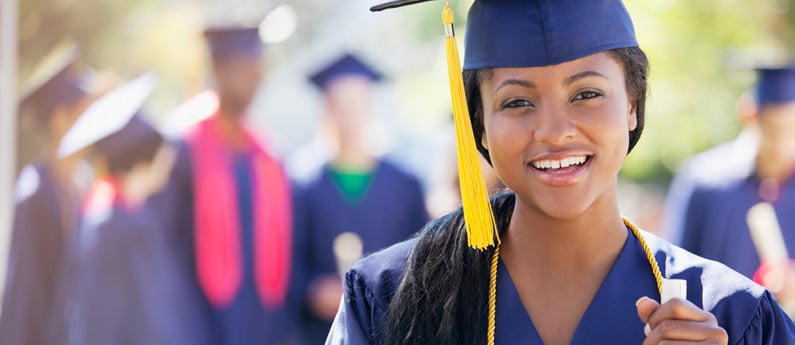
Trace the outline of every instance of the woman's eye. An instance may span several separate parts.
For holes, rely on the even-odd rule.
[[[527,100],[523,99],[512,99],[505,102],[504,101],[502,108],[511,108],[528,107],[532,107],[533,105],[532,103]]]
[[[579,93],[572,99],[575,100],[585,100],[595,98],[601,96],[602,96],[602,94],[596,91],[591,90],[587,90]]]

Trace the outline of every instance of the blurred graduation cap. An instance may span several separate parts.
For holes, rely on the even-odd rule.
[[[264,48],[264,44],[259,34],[259,30],[258,26],[234,26],[220,27],[205,28],[204,35],[207,41],[212,58],[216,61],[220,61],[235,56],[248,56],[259,57],[262,53]]]
[[[106,142],[101,145],[97,145],[97,149],[105,153],[111,153],[118,152],[119,146],[123,146],[140,139],[139,135],[146,131],[142,127],[151,126],[144,122],[137,114],[144,103],[154,90],[157,84],[157,78],[151,71],[115,89],[94,102],[79,118],[63,137],[58,149],[58,157],[67,157],[89,146],[97,143],[124,129],[128,136],[127,143],[123,142],[110,143]]]
[[[85,97],[88,93],[86,83],[76,74],[75,65],[80,55],[77,45],[70,45],[57,48],[42,60],[34,70],[33,75],[23,84],[20,100],[20,107],[29,108],[34,111],[38,120],[43,122],[49,119],[53,110],[59,105],[70,103]]]
[[[786,65],[778,67],[759,67],[756,69],[759,77],[755,91],[757,104],[760,109],[765,106],[786,103],[795,102],[795,65]]]
[[[321,89],[325,89],[331,82],[340,77],[354,75],[367,77],[372,81],[378,81],[382,79],[382,75],[366,64],[361,59],[350,53],[346,53],[311,75],[309,79],[316,86]]]
[[[631,18],[621,0],[476,0],[469,9],[465,42],[464,69],[511,67],[528,67],[554,65],[610,49],[638,46]],[[470,248],[485,249],[499,242],[487,189],[482,177],[461,73],[462,66],[459,57],[455,37],[453,12],[446,1],[442,12],[453,112],[457,135],[459,171],[464,218]],[[397,0],[375,6],[370,9],[376,11],[430,1],[428,0]]]

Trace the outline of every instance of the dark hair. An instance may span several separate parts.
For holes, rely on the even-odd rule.
[[[411,255],[401,282],[388,307],[384,332],[384,345],[418,345],[422,344],[451,345],[483,345],[486,335],[487,303],[490,263],[494,248],[481,251],[468,248],[463,212],[459,207],[457,211],[429,223],[420,234],[420,238]],[[506,192],[492,197],[492,205],[498,229],[507,229],[515,202],[514,193]]]
[[[619,48],[606,51],[607,54],[621,64],[624,69],[625,77],[625,84],[629,98],[635,104],[637,117],[637,125],[635,129],[629,132],[629,141],[628,154],[634,148],[640,138],[645,122],[645,105],[648,92],[647,82],[649,71],[649,64],[645,53],[638,47],[630,47],[626,48]],[[479,90],[480,83],[489,73],[490,69],[469,69],[463,71],[463,76],[468,106],[477,148],[486,160],[491,163],[489,152],[482,144],[482,138],[485,130],[483,109],[481,96]]]
[[[482,251],[471,249],[468,246],[462,209],[429,223],[423,231],[409,259],[403,278],[388,307],[383,326],[384,345],[417,345],[422,344],[459,345],[480,345],[486,341],[487,318],[487,303],[490,263],[494,248]],[[627,91],[636,108],[638,126],[629,133],[629,152],[635,146],[643,130],[645,103],[647,92],[648,61],[643,51],[636,47],[609,50],[608,54],[623,65],[625,73]],[[463,74],[474,135],[479,152],[490,162],[489,152],[480,144],[484,131],[482,103],[479,90],[479,82],[489,70],[465,70]],[[515,203],[515,196],[511,191],[495,196],[491,201],[498,229],[501,233],[507,229]]]

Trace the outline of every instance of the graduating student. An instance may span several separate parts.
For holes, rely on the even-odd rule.
[[[308,344],[320,344],[325,340],[337,309],[342,292],[341,274],[364,253],[370,253],[407,239],[422,228],[428,219],[423,196],[418,179],[395,165],[371,152],[365,139],[369,121],[373,120],[370,102],[373,83],[381,79],[381,75],[354,55],[344,54],[312,75],[310,79],[324,94],[327,116],[336,138],[336,153],[314,178],[296,189],[295,215],[296,231],[296,272],[302,272],[304,307],[302,318],[304,342]]]
[[[671,182],[665,202],[661,228],[663,237],[675,244],[682,245],[683,237],[684,221],[693,192],[698,189],[722,188],[736,183],[741,180],[745,179],[752,173],[759,139],[757,120],[756,102],[750,91],[741,96],[737,103],[737,110],[742,127],[741,131],[734,140],[717,146],[688,158],[679,167]]]
[[[761,265],[766,263],[764,259],[770,255],[778,255],[769,252],[764,233],[771,233],[774,241],[792,258],[795,254],[795,213],[791,212],[795,204],[795,126],[795,65],[771,68],[760,68],[756,90],[759,142],[755,149],[751,173],[745,178],[724,186],[704,186],[695,190],[686,213],[683,241],[683,247],[705,257],[719,261],[748,277],[753,277],[766,269],[759,271]],[[789,269],[785,268],[781,279],[771,278],[782,282],[772,286],[761,275],[757,275],[758,281],[768,286],[784,305],[792,305],[795,301],[795,272],[785,273]],[[752,235],[755,216],[751,209],[760,202],[773,207],[772,219],[781,227],[756,230],[757,235]]]
[[[249,106],[258,88],[262,73],[262,45],[257,28],[214,28],[204,31],[212,58],[212,69],[219,102],[212,116],[198,123],[185,136],[178,148],[174,166],[165,189],[150,199],[153,209],[157,211],[164,226],[171,234],[183,269],[191,275],[197,293],[204,302],[204,318],[213,344],[283,344],[289,341],[294,325],[288,298],[292,239],[291,202],[289,183],[280,163],[245,123]]]
[[[462,188],[463,209],[431,222],[419,237],[363,259],[345,275],[345,296],[326,344],[639,344],[682,343],[719,344],[782,344],[795,342],[795,326],[768,291],[720,264],[697,257],[635,227],[628,219],[622,219],[617,205],[616,178],[627,154],[636,145],[643,129],[648,67],[645,55],[638,45],[630,16],[619,0],[476,0],[469,12],[462,80],[458,77],[457,56],[448,54],[454,101],[457,124],[471,124],[471,130],[458,130],[462,161],[471,170],[473,145],[490,163],[511,192],[497,196],[487,208],[472,208],[471,202],[479,202],[486,189]],[[444,8],[448,51],[455,54],[451,9]],[[660,303],[663,288],[681,286],[684,279],[687,294]],[[469,117],[464,111],[458,90],[466,92]],[[493,213],[496,229],[489,222]]]
[[[54,324],[52,330],[53,343],[81,345],[122,343],[127,344],[200,344],[206,337],[196,319],[195,302],[186,298],[187,277],[177,269],[173,251],[169,250],[166,235],[145,203],[145,199],[160,188],[166,179],[173,153],[164,143],[163,137],[144,117],[139,109],[156,85],[155,75],[147,74],[111,92],[93,104],[65,136],[59,151],[63,156],[92,146],[92,159],[98,175],[83,203],[81,221],[77,232],[66,246],[59,283],[57,310],[53,312]]]
[[[62,158],[56,157],[57,146],[63,136],[92,100],[77,66],[78,52],[75,46],[63,49],[58,49],[43,60],[27,83],[22,93],[21,109],[24,116],[31,116],[45,143],[38,161],[23,168],[16,185],[14,218],[7,272],[0,321],[0,339],[3,344],[45,344],[57,286],[56,281],[63,245],[68,239],[77,223],[80,193],[74,178],[77,165],[81,158],[81,153]]]

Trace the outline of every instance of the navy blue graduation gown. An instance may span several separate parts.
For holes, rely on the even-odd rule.
[[[730,344],[792,344],[795,340],[795,326],[769,292],[721,264],[703,259],[670,244],[652,235],[643,233],[659,264],[664,277],[687,280],[687,300],[715,315],[720,326],[728,332]],[[644,295],[659,299],[655,281],[644,253],[636,238],[630,234],[617,260],[577,326],[571,344],[640,344],[644,339],[644,323],[638,318],[635,301]],[[417,240],[402,243],[363,259],[346,274],[344,299],[326,344],[335,345],[381,344],[382,340],[380,330],[387,306],[398,285],[408,258]],[[500,262],[497,281],[496,324],[495,344],[542,344],[530,318],[524,309],[517,292],[504,265]]]
[[[176,161],[165,187],[162,191],[150,198],[149,202],[172,240],[172,246],[177,252],[181,271],[188,273],[191,287],[186,293],[195,296],[200,304],[205,326],[211,343],[225,345],[251,345],[288,344],[294,336],[297,317],[292,296],[288,296],[288,301],[276,310],[265,309],[260,302],[255,289],[253,271],[253,219],[251,187],[251,163],[249,158],[245,156],[234,157],[234,172],[240,207],[242,260],[244,275],[241,287],[231,305],[222,310],[214,308],[205,297],[199,286],[196,270],[194,243],[194,225],[193,175],[189,149],[185,143],[179,143]]]
[[[301,272],[303,281],[299,284],[305,288],[314,278],[324,275],[338,274],[332,245],[336,237],[344,232],[355,232],[361,239],[364,253],[371,253],[407,239],[422,228],[428,220],[421,188],[417,179],[388,162],[381,159],[376,167],[363,200],[351,201],[344,198],[334,180],[329,166],[324,167],[317,179],[297,189],[295,198],[296,260],[297,270]],[[309,309],[305,308],[302,316],[304,344],[322,344],[332,324],[315,316]]]
[[[702,188],[695,191],[689,207],[685,224],[683,247],[701,256],[721,262],[748,277],[753,277],[760,264],[760,258],[752,241],[746,217],[749,209],[762,200],[758,197],[759,181],[753,176],[725,188]],[[789,179],[782,187],[779,200],[773,203],[785,243],[791,258],[795,255],[795,197],[795,179]]]
[[[0,319],[0,342],[5,345],[30,345],[47,344],[47,336],[55,301],[56,282],[65,236],[75,227],[78,216],[78,207],[75,196],[71,196],[57,183],[49,165],[40,163],[24,168],[17,184],[17,198],[15,206],[8,267]]]
[[[94,211],[82,219],[79,231],[67,246],[63,269],[59,281],[59,309],[55,314],[56,323],[53,327],[53,343],[66,345],[119,344],[164,344],[185,345],[202,344],[206,337],[197,317],[195,302],[182,293],[188,284],[186,275],[178,270],[173,253],[168,250],[162,229],[154,220],[149,208],[130,210],[117,205]]]

